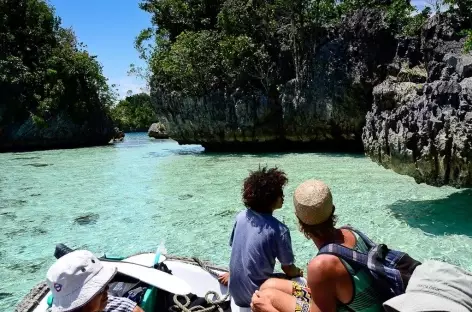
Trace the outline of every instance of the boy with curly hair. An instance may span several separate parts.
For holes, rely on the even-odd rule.
[[[273,276],[276,258],[281,263],[281,267],[288,278],[302,276],[304,272],[295,266],[290,233],[288,227],[274,217],[273,212],[282,207],[284,198],[283,189],[288,180],[284,172],[275,168],[264,167],[251,173],[244,181],[242,192],[243,201],[247,209],[243,210],[237,215],[230,240],[230,245],[232,249],[230,263],[230,273],[221,276],[219,281],[225,284],[229,281],[229,291],[236,304],[241,307],[249,307],[253,293],[260,287],[263,282]]]

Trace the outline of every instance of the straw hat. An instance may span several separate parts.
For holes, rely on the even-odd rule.
[[[324,222],[333,214],[333,203],[331,191],[325,183],[321,181],[312,179],[304,182],[298,186],[294,193],[294,197],[293,197],[296,216],[304,223],[308,225],[316,225]]]

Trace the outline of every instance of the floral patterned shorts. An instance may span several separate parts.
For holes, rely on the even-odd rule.
[[[292,282],[292,294],[296,299],[296,303],[295,312],[309,312],[310,308],[310,303],[311,295],[310,290],[308,287],[304,287],[299,284],[295,282]]]

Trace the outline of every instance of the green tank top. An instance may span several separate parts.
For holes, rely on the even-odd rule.
[[[339,303],[337,310],[338,311],[373,312],[382,312],[384,311],[382,303],[379,299],[378,293],[376,292],[373,279],[369,272],[365,269],[351,267],[351,265],[344,260],[340,258],[346,269],[349,273],[352,279],[354,292],[353,300],[348,304],[347,303],[348,308],[343,304]],[[356,243],[353,249],[361,252],[368,253],[368,248],[364,241],[355,233],[351,232],[355,235]]]

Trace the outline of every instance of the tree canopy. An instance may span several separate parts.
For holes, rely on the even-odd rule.
[[[55,16],[54,10],[45,0],[0,0],[0,127],[17,122],[21,122],[30,117],[36,122],[47,124],[48,119],[55,116],[59,111],[66,111],[78,122],[92,116],[98,112],[106,112],[113,101],[114,95],[107,83],[107,79],[103,75],[101,65],[97,62],[96,57],[89,54],[85,49],[85,45],[77,41],[72,29],[63,28],[59,17]]]
[[[156,122],[158,118],[157,117],[153,106],[151,105],[150,96],[146,92],[132,95],[130,93],[126,98],[118,102],[118,104],[112,108],[112,116],[114,121],[121,130],[126,132],[137,131],[147,131],[151,124]]]
[[[431,9],[427,8],[415,14],[415,9],[408,0],[249,0],[142,0],[139,7],[152,15],[152,27],[143,30],[136,38],[136,47],[147,62],[149,70],[153,77],[153,86],[163,90],[178,91],[188,95],[201,95],[216,90],[257,89],[270,92],[289,79],[295,78],[304,79],[310,60],[310,56],[329,25],[337,23],[343,16],[361,8],[376,7],[385,11],[389,25],[394,33],[411,36],[419,34],[421,28],[431,13]],[[448,6],[456,8],[458,14],[470,14],[469,0],[446,0]]]

